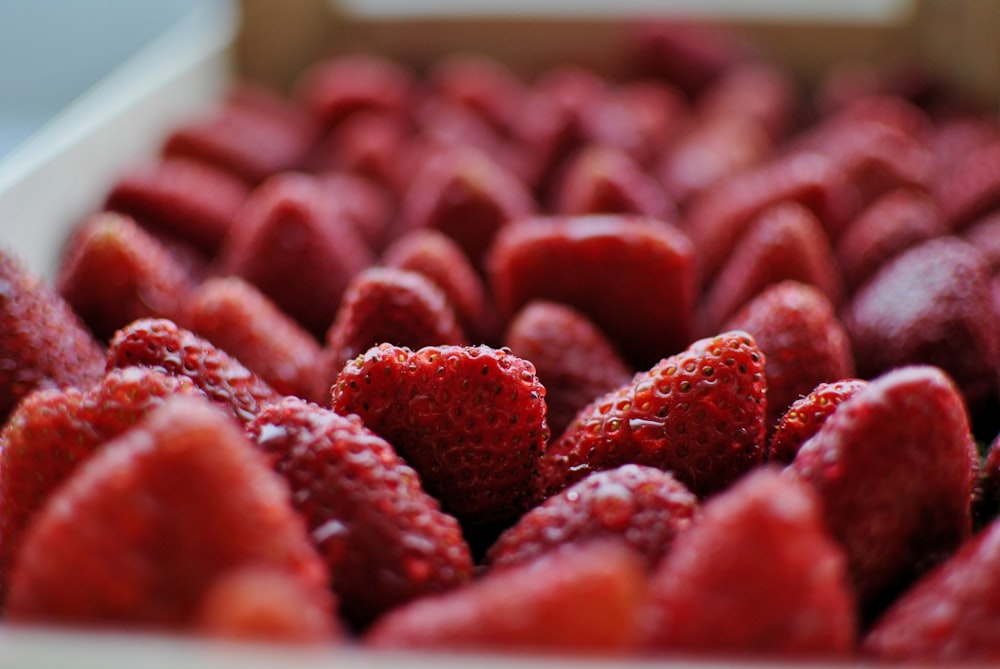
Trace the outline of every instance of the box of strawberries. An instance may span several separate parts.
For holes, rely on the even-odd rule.
[[[859,3],[853,15],[677,14],[638,0],[620,7],[475,12],[371,2],[243,0],[239,17],[209,10],[126,65],[0,171],[0,667],[110,666],[273,667],[505,667],[833,665],[997,662],[1000,650],[1000,230],[999,5],[986,0]]]

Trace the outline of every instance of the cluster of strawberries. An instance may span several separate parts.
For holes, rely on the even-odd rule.
[[[0,252],[0,599],[7,624],[95,626],[278,641],[390,648],[761,658],[1000,659],[1000,520],[1000,302],[1000,122],[961,106],[926,80],[845,68],[832,73],[808,106],[791,77],[731,35],[691,26],[652,28],[633,45],[642,74],[613,80],[576,65],[548,69],[530,83],[483,56],[451,56],[419,74],[374,55],[337,56],[306,71],[289,97],[251,85],[237,86],[215,112],[175,129],[157,160],[124,173],[98,212],[74,230],[53,286]]]

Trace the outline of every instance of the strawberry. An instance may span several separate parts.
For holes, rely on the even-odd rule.
[[[177,397],[154,411],[140,424],[105,445],[62,485],[31,523],[12,573],[6,611],[8,622],[170,629],[191,628],[202,598],[218,576],[249,565],[279,569],[320,597],[325,587],[323,563],[310,544],[304,526],[291,507],[288,489],[231,419],[202,399]]]
[[[141,319],[118,331],[111,341],[107,355],[108,369],[142,366],[174,376],[187,377],[214,402],[244,424],[249,422],[264,404],[280,399],[280,395],[265,382],[235,359],[205,340],[165,319]]]
[[[1000,210],[978,220],[963,231],[961,237],[980,250],[987,261],[992,275],[996,276],[1000,271]]]
[[[443,509],[472,527],[511,522],[526,510],[531,500],[531,484],[537,461],[550,434],[545,419],[545,389],[537,379],[532,365],[507,351],[486,347],[437,346],[413,350],[382,344],[345,365],[332,389],[332,408],[340,414],[357,413],[367,426],[391,443],[408,464],[418,471],[427,491],[441,501]]]
[[[504,653],[557,653],[579,656],[599,656],[620,655],[630,650],[634,642],[638,613],[645,583],[643,564],[632,552],[617,543],[598,542],[582,546],[571,545],[549,553],[530,563],[490,573],[475,583],[444,595],[424,598],[390,612],[376,623],[363,640],[366,647],[378,649],[418,649],[440,651],[488,651]]]
[[[973,466],[968,419],[959,389],[944,372],[928,365],[898,368],[874,380],[838,406],[813,437],[804,443],[785,473],[812,486],[822,499],[826,526],[846,551],[851,579],[863,616],[869,620],[920,574],[952,553],[970,534],[971,475]]]
[[[468,109],[490,124],[498,132],[503,133],[510,129],[515,115],[526,93],[525,86],[503,63],[482,55],[458,54],[445,57],[435,63],[427,76],[429,88],[437,96]]]
[[[567,304],[585,314],[616,344],[631,363],[643,367],[689,344],[692,333],[696,286],[693,246],[684,234],[671,226],[640,217],[595,216],[531,219],[506,226],[497,237],[489,257],[489,283],[503,318],[508,318],[533,299],[544,299]]]
[[[943,174],[941,178],[935,182],[936,187],[933,192],[951,229],[959,230],[980,217],[1000,207],[1000,138],[975,149],[956,164],[953,169]]]
[[[193,245],[210,254],[218,250],[236,215],[248,195],[248,188],[239,178],[225,171],[185,158],[166,158],[159,162],[135,166],[122,175],[110,192],[104,204],[105,209],[129,215],[144,226],[166,232]]]
[[[767,461],[783,464],[790,464],[803,444],[814,435],[839,405],[867,386],[867,381],[859,379],[844,379],[835,381],[819,383],[811,392],[793,402],[782,415],[774,430],[769,442],[766,457]]]
[[[844,314],[843,321],[852,341],[859,375],[868,378],[902,365],[924,363],[940,366],[956,381],[972,411],[986,405],[996,389],[1000,342],[997,338],[997,315],[993,309],[988,267],[981,253],[974,247],[954,237],[943,237],[925,242],[906,251],[881,269],[854,297]]]
[[[628,382],[632,373],[615,348],[587,317],[570,307],[553,302],[534,301],[527,304],[509,323],[504,343],[516,355],[533,363],[540,380],[546,389],[547,420],[553,437],[561,435],[572,421],[575,414],[596,398]]]
[[[71,237],[56,280],[56,288],[100,340],[107,341],[117,329],[139,318],[146,317],[176,318],[192,286],[186,271],[160,242],[142,229],[128,216],[106,212],[90,217]]]
[[[182,322],[186,328],[236,358],[282,395],[295,395],[325,402],[325,393],[314,395],[321,355],[320,346],[312,336],[251,284],[237,277],[211,278],[193,290],[186,304]]]
[[[544,553],[570,543],[579,544],[602,537],[619,537],[647,561],[650,568],[654,567],[669,550],[677,535],[691,525],[699,511],[697,498],[667,472],[654,468],[628,464],[615,469],[593,473],[528,512],[512,527],[504,532],[487,553],[487,560],[494,569],[525,563]]]
[[[635,157],[644,165],[650,165],[665,147],[669,145],[688,122],[691,113],[690,104],[679,90],[664,81],[652,78],[640,78],[620,83],[614,94],[631,118],[638,134],[640,146],[645,147],[648,155],[644,161],[642,153]]]
[[[403,462],[388,443],[364,427],[355,415],[346,418],[293,397],[265,408],[247,428],[247,433],[268,455],[276,471],[289,483],[296,509],[305,518],[314,541],[327,564],[332,586],[338,597],[345,617],[360,628],[391,608],[428,593],[444,591],[471,578],[472,561],[457,521],[439,510],[439,504],[423,490],[417,473]]]
[[[409,144],[410,128],[407,122],[396,114],[371,110],[356,112],[333,128],[315,148],[309,162],[315,171],[321,172],[330,170],[355,174],[370,179],[386,188],[395,195],[404,191],[411,175],[405,173],[399,159]]]
[[[708,289],[703,300],[703,332],[716,332],[722,327],[726,319],[770,285],[787,280],[791,280],[816,286],[833,305],[840,305],[844,292],[842,278],[828,240],[819,221],[806,208],[794,203],[782,203],[766,210],[751,224],[735,247],[730,257]]]
[[[650,579],[648,606],[644,617],[645,643],[652,652],[684,656],[699,653],[722,657],[817,658],[847,657],[854,646],[855,614],[843,552],[825,531],[820,500],[807,486],[785,479],[772,469],[754,472],[704,505],[702,514],[689,529],[677,535],[673,547]]]
[[[786,136],[796,116],[798,102],[796,84],[785,70],[774,64],[763,61],[754,60],[738,64],[729,69],[702,94],[697,101],[697,112],[703,116],[738,116],[758,123],[770,139],[777,142]]]
[[[241,276],[259,289],[318,338],[322,337],[332,321],[347,283],[354,274],[371,264],[373,256],[336,194],[326,190],[321,179],[297,173],[284,173],[271,178],[255,189],[235,219],[233,233],[227,237],[219,257],[221,273]]]
[[[73,385],[86,385],[99,379],[104,370],[103,354],[99,346],[71,308],[52,286],[30,271],[14,256],[0,247],[0,425],[4,422],[22,397],[36,389]]]
[[[394,204],[390,195],[384,187],[368,178],[345,172],[328,172],[320,175],[320,184],[325,193],[332,199],[336,200],[342,208],[347,219],[351,221],[360,236],[374,252],[380,251],[388,238],[392,228],[394,213]]]
[[[850,341],[830,302],[824,294],[812,286],[792,281],[771,285],[725,323],[725,330],[743,330],[751,334],[766,357],[765,375],[768,395],[766,426],[770,435],[777,421],[791,404],[821,383],[841,380],[856,375]]]
[[[411,74],[395,62],[372,54],[356,53],[333,57],[314,64],[301,75],[296,83],[296,97],[319,122],[327,127],[334,127],[350,115],[362,110],[376,110],[405,115],[413,100],[413,82]]]
[[[676,479],[702,498],[719,491],[762,460],[765,441],[765,357],[749,334],[735,331],[694,342],[687,350],[662,360],[647,371],[637,374],[631,382],[597,399],[580,412],[562,436],[547,447],[540,465],[538,488],[541,497],[549,497],[593,472],[632,463],[656,467],[673,473]]]

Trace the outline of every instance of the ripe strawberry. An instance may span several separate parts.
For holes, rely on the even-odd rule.
[[[350,115],[362,110],[376,110],[405,115],[412,104],[414,83],[410,73],[393,61],[371,54],[358,53],[329,58],[310,67],[299,78],[296,84],[296,96],[318,121],[327,127],[334,127]]]
[[[633,374],[615,348],[587,317],[572,308],[558,303],[541,300],[529,302],[509,323],[504,343],[516,355],[532,363],[540,380],[546,389],[547,419],[553,439],[562,434],[578,412],[596,398],[628,382]]]
[[[127,216],[108,212],[91,216],[71,237],[56,280],[57,290],[100,340],[107,341],[116,330],[138,318],[147,317],[177,318],[191,288],[191,281],[185,270],[158,240],[146,232]]]
[[[267,453],[276,471],[288,481],[296,509],[304,517],[314,541],[327,564],[328,573],[345,617],[360,628],[395,606],[424,595],[447,590],[471,578],[472,561],[457,521],[439,510],[438,502],[423,491],[417,473],[403,462],[388,443],[363,426],[356,416],[344,417],[294,397],[265,408],[247,428],[248,435]]]
[[[12,414],[0,434],[0,583],[6,583],[11,565],[20,548],[22,536],[32,518],[49,496],[79,465],[107,441],[130,428],[169,396],[180,393],[201,394],[187,378],[175,378],[149,369],[130,368],[111,371],[96,384],[85,389],[70,388],[41,390],[28,395]]]
[[[898,368],[876,379],[838,406],[811,439],[804,443],[786,473],[813,486],[822,500],[827,527],[846,551],[851,578],[863,616],[868,620],[922,573],[948,556],[969,536],[972,466],[969,425],[964,404],[956,386],[941,370],[927,365]]]
[[[321,172],[331,170],[347,173],[353,173],[371,180],[385,187],[395,195],[404,192],[411,175],[405,173],[400,159],[409,143],[411,129],[406,121],[396,114],[371,110],[356,112],[333,128],[323,140],[317,144],[309,161],[314,171]]]
[[[664,148],[672,142],[686,124],[690,122],[690,104],[679,90],[662,80],[651,78],[641,78],[620,83],[615,91],[615,95],[632,119],[639,137],[640,146],[645,147],[647,155],[643,161],[643,153],[635,157],[646,167],[652,164]]]
[[[531,501],[531,485],[539,455],[550,435],[545,419],[544,387],[538,382],[532,365],[507,351],[483,346],[470,347],[452,346],[428,347],[416,351],[384,344],[345,365],[332,389],[332,408],[340,414],[358,413],[366,426],[390,442],[407,463],[419,473],[427,492],[441,501],[443,509],[473,527],[510,522],[526,510]]]
[[[326,403],[326,392],[315,395],[321,356],[320,346],[312,336],[251,284],[237,277],[211,278],[194,289],[188,299],[181,322],[189,330],[236,358],[282,395],[294,395]]]
[[[734,657],[847,658],[854,647],[855,615],[843,552],[827,533],[823,523],[821,502],[806,486],[787,480],[771,469],[753,473],[704,505],[702,516],[676,538],[673,547],[651,578],[645,624],[646,645],[655,652],[679,655],[703,654]]]
[[[933,192],[951,229],[959,230],[983,215],[1000,207],[1000,139],[984,145],[980,146],[957,162],[953,169],[943,174],[935,183],[936,187]]]
[[[205,340],[165,319],[141,319],[118,331],[112,340],[107,353],[108,369],[136,366],[147,367],[170,375],[187,377],[214,402],[244,424],[252,420],[263,404],[279,399],[280,395],[265,382],[235,359]]]
[[[86,385],[99,379],[104,370],[103,355],[99,346],[70,307],[53,287],[31,272],[14,256],[0,247],[0,424],[4,423],[21,398],[36,389],[75,385]]]
[[[250,565],[279,569],[319,596],[325,588],[323,563],[310,544],[304,526],[291,507],[288,489],[231,419],[202,399],[177,397],[151,413],[144,422],[106,445],[61,486],[31,524],[12,572],[6,614],[8,622],[179,629],[191,627],[205,593],[219,576]]]
[[[836,381],[856,375],[850,341],[828,298],[815,287],[792,281],[771,285],[725,323],[724,330],[744,330],[752,335],[766,358],[765,370],[767,391],[767,405],[766,424],[769,437],[777,421],[794,401],[813,390],[819,383]]]
[[[806,208],[794,203],[782,203],[766,210],[749,227],[734,248],[730,257],[708,289],[703,299],[703,332],[715,332],[722,328],[727,318],[769,286],[787,280],[791,280],[817,287],[834,306],[839,305],[844,295],[842,278],[828,240],[819,221]]]
[[[984,256],[990,268],[991,274],[995,277],[1000,271],[1000,209],[992,214],[978,220],[963,231],[962,238],[977,248]]]
[[[470,110],[486,121],[498,132],[503,133],[509,131],[516,113],[526,93],[525,86],[505,65],[486,56],[463,54],[447,56],[436,62],[427,77],[430,90],[436,95],[455,104],[461,105]]]
[[[531,219],[506,226],[496,239],[489,258],[489,281],[502,318],[509,318],[531,300],[544,299],[567,304],[590,318],[620,349],[631,363],[643,367],[688,345],[692,334],[696,285],[693,248],[687,237],[675,228],[648,219],[597,215],[584,217]]]
[[[380,251],[388,238],[392,228],[394,215],[394,204],[390,195],[382,186],[368,178],[345,172],[328,172],[320,175],[320,185],[330,198],[336,200],[342,208],[347,219],[351,221],[358,233],[374,253]]]
[[[867,378],[905,364],[927,363],[941,367],[956,381],[972,411],[987,403],[996,388],[1000,341],[996,337],[998,316],[993,309],[988,267],[981,253],[970,245],[953,237],[943,237],[925,242],[906,251],[880,270],[855,296],[844,313],[843,320],[853,344],[858,374]]]
[[[702,499],[719,491],[762,460],[765,442],[765,358],[750,335],[736,331],[694,342],[687,350],[663,360],[648,371],[637,374],[630,383],[599,398],[579,413],[573,423],[560,438],[549,445],[541,461],[538,483],[539,497],[549,497],[593,472],[631,463],[657,467],[669,472]]]
[[[766,457],[766,461],[784,464],[790,464],[803,444],[814,435],[840,404],[868,385],[867,381],[859,379],[844,379],[835,381],[820,383],[808,394],[793,402],[781,416],[769,441]]]
[[[598,542],[582,546],[570,545],[545,555],[533,562],[488,574],[477,582],[444,595],[424,598],[390,612],[376,623],[363,640],[366,647],[381,649],[419,649],[441,651],[487,651],[505,653],[558,653],[578,656],[622,654],[630,650],[634,643],[638,613],[645,583],[643,563],[629,550],[617,543]]]
[[[704,116],[738,116],[758,123],[772,141],[777,142],[785,137],[795,119],[797,111],[797,92],[796,85],[787,72],[775,64],[755,60],[735,65],[729,69],[700,96],[697,102],[697,112]]]
[[[494,569],[528,562],[543,554],[566,544],[579,544],[603,537],[619,537],[647,561],[649,567],[653,568],[669,550],[677,535],[688,527],[698,515],[698,499],[668,473],[655,468],[628,464],[615,469],[593,473],[525,514],[514,526],[504,532],[487,553],[487,560]]]
[[[167,158],[157,163],[139,165],[126,172],[113,187],[105,202],[105,209],[129,215],[142,225],[166,232],[193,245],[210,254],[217,251],[248,194],[248,188],[239,178],[217,168],[184,158]]]
[[[472,149],[491,157],[506,168],[510,167],[504,155],[505,139],[484,119],[466,107],[432,94],[421,100],[414,110],[413,117],[415,132],[419,137],[419,142],[433,148],[429,152],[438,149]]]
[[[255,189],[235,219],[233,233],[227,237],[219,257],[221,273],[241,276],[254,285],[318,338],[322,337],[332,321],[348,282],[357,272],[371,264],[373,256],[334,192],[327,192],[320,178],[294,173],[284,173],[271,178]]]

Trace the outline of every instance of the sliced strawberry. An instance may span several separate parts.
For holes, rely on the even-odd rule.
[[[531,486],[538,458],[550,434],[545,419],[544,388],[535,376],[534,366],[509,352],[484,346],[469,347],[453,346],[428,347],[415,351],[386,344],[373,348],[344,367],[332,389],[332,408],[340,414],[357,413],[369,428],[386,439],[420,475],[426,490],[441,501],[443,509],[471,526],[510,522],[526,511],[532,499]]]
[[[630,383],[595,400],[579,414],[562,436],[548,447],[541,462],[538,486],[540,498],[548,497],[593,472],[632,463],[656,467],[670,472],[700,498],[719,491],[762,460],[765,443],[765,358],[751,337],[743,332],[730,332],[694,342],[687,350],[663,360],[648,371],[637,374]]]
[[[304,524],[293,512],[287,488],[232,420],[202,399],[175,398],[150,414],[144,422],[105,445],[62,485],[30,525],[11,577],[5,617],[11,622],[144,628],[190,628],[204,594],[219,576],[239,567],[254,565],[277,568],[318,594],[325,588],[323,564],[307,538]]]
[[[305,71],[296,82],[296,96],[318,121],[329,128],[335,126],[352,114],[362,110],[379,110],[401,115],[406,114],[413,100],[413,76],[397,63],[373,54],[356,53],[333,57],[315,64]]]
[[[866,381],[859,379],[845,379],[836,381],[820,383],[808,394],[794,401],[782,415],[774,430],[769,442],[766,458],[769,462],[788,464],[792,462],[802,445],[812,437],[840,404],[868,385]]]
[[[855,633],[854,605],[842,549],[826,534],[820,500],[805,486],[785,479],[773,470],[757,471],[705,504],[701,517],[686,531],[678,535],[670,551],[651,579],[645,624],[646,644],[653,652],[684,656],[695,655],[738,658],[848,658],[853,648]]]
[[[248,435],[269,455],[276,471],[288,481],[297,511],[305,518],[313,540],[327,564],[329,577],[345,617],[360,628],[393,607],[429,593],[447,590],[471,578],[473,562],[457,521],[439,510],[438,502],[425,493],[416,472],[404,463],[388,443],[364,427],[356,416],[346,418],[302,400],[290,398],[266,408],[247,428]]]

